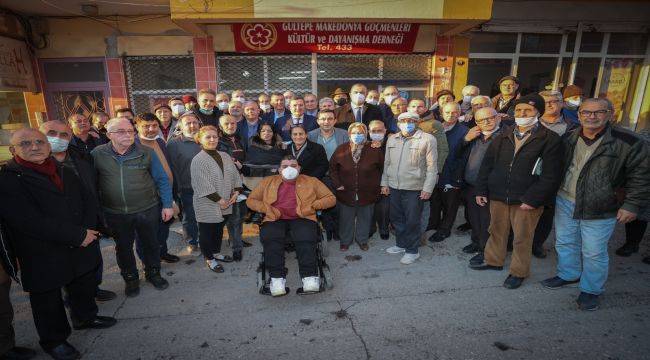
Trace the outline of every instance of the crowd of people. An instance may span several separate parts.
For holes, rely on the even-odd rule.
[[[608,274],[608,242],[618,221],[626,225],[626,243],[615,252],[626,257],[637,251],[647,225],[650,178],[648,139],[613,124],[613,104],[605,98],[585,98],[580,88],[571,84],[561,91],[520,94],[518,78],[507,75],[498,81],[500,92],[496,97],[481,96],[479,87],[467,85],[458,100],[451,90],[438,91],[430,108],[424,99],[407,98],[393,85],[376,92],[359,83],[322,98],[310,93],[299,96],[291,91],[255,96],[237,90],[227,94],[205,89],[155,105],[150,111],[136,115],[128,108],[119,109],[113,118],[101,112],[48,121],[38,129],[20,129],[11,136],[12,158],[0,171],[0,220],[2,240],[0,276],[0,359],[28,359],[34,352],[14,345],[9,287],[13,277],[28,293],[41,347],[55,359],[76,359],[81,355],[67,340],[71,331],[66,314],[68,306],[73,329],[104,328],[115,325],[115,318],[98,315],[97,302],[112,300],[117,294],[102,288],[102,257],[97,239],[112,237],[126,297],[135,297],[141,291],[136,256],[142,261],[145,280],[162,291],[170,284],[161,274],[161,263],[179,262],[178,255],[170,254],[167,245],[171,222],[181,218],[187,253],[203,257],[208,271],[224,273],[224,264],[242,260],[244,249],[252,245],[243,239],[243,224],[257,217],[273,296],[285,295],[284,251],[288,237],[296,250],[304,291],[317,292],[320,286],[315,257],[317,222],[321,223],[328,241],[338,241],[341,253],[355,246],[367,252],[373,235],[387,241],[393,232],[396,243],[385,252],[400,255],[402,265],[417,262],[424,232],[433,231],[428,242],[442,242],[450,236],[461,204],[465,221],[457,230],[471,232],[471,241],[461,251],[473,255],[468,265],[473,270],[502,270],[509,248],[513,253],[504,287],[516,290],[531,273],[531,257],[546,258],[544,244],[555,226],[557,272],[541,284],[552,289],[579,282],[578,308],[597,310]],[[226,228],[231,251],[221,249]]]

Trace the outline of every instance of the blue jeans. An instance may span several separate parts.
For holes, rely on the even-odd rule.
[[[421,215],[423,207],[423,201],[419,198],[421,191],[409,190],[401,190],[390,188],[389,198],[390,204],[390,219],[395,229],[396,241],[397,246],[405,249],[406,253],[417,254],[421,235],[420,229],[421,225]]]
[[[246,215],[247,210],[246,201],[242,201],[236,203],[232,205],[232,214],[228,218],[226,224],[231,245],[233,252],[237,251],[241,251],[243,247],[243,222]]]
[[[614,230],[616,219],[579,220],[573,219],[574,203],[562,197],[558,196],[556,200],[555,219],[556,243],[556,249],[558,256],[557,275],[564,280],[569,281],[580,279],[580,290],[586,293],[598,295],[604,291],[604,287],[608,274],[608,242]]]
[[[183,218],[182,222],[184,234],[188,240],[188,244],[193,245],[198,245],[198,225],[196,219],[195,212],[193,206],[193,189],[181,189],[180,194],[180,201],[182,206],[183,212]]]

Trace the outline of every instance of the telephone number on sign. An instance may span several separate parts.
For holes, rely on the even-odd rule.
[[[329,44],[325,45],[321,44],[317,44],[317,50],[320,51],[351,51],[353,50],[353,46],[348,44],[344,44],[334,45]]]

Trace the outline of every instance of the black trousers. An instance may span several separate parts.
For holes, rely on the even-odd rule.
[[[374,233],[378,229],[380,235],[389,235],[389,228],[390,220],[389,216],[390,204],[389,197],[384,195],[380,195],[380,200],[375,203],[374,208],[374,218],[371,224],[370,234]]]
[[[633,221],[625,224],[626,242],[638,246],[642,239],[647,228],[647,223],[649,222],[637,219]]]
[[[30,292],[30,302],[35,325],[40,339],[40,344],[43,349],[50,349],[57,346],[65,341],[70,336],[71,329],[67,318],[60,287],[44,292]],[[82,322],[94,319],[97,314],[98,309],[94,299],[96,290],[96,271],[94,270],[76,278],[70,283],[64,286],[68,296],[68,301],[70,306],[71,320]]]
[[[446,191],[442,188],[436,187],[430,199],[430,213],[427,230],[431,230],[435,229],[442,232],[450,233],[455,220],[458,208],[460,204],[460,199],[461,193],[460,189],[450,189]]]
[[[206,260],[212,260],[215,254],[220,252],[223,238],[223,230],[229,218],[225,216],[223,221],[219,223],[206,223],[198,222],[199,232],[199,241],[201,252]]]
[[[555,210],[555,206],[544,206],[544,209],[536,227],[533,239],[533,246],[540,246],[544,244],[550,234],[552,230],[554,218]]]
[[[285,244],[289,239],[293,240],[298,261],[300,277],[318,276],[317,259],[317,235],[318,228],[316,222],[306,219],[295,219],[293,220],[279,220],[271,222],[266,222],[261,226],[260,235],[264,250],[264,261],[269,273],[272,278],[286,278],[285,261]]]
[[[481,249],[484,249],[489,237],[489,233],[488,230],[490,222],[490,214],[489,205],[479,206],[476,202],[475,198],[477,195],[475,187],[471,186],[467,186],[464,190],[466,207],[471,227],[471,241]]]
[[[144,264],[146,273],[154,269],[160,269],[160,245],[158,239],[158,229],[160,222],[160,207],[156,206],[149,209],[133,214],[106,214],[106,220],[113,233],[116,244],[115,246],[117,263],[124,278],[129,277],[138,276],[138,272],[133,247],[136,235],[136,233],[141,246],[141,259]]]
[[[0,284],[0,356],[4,355],[4,354],[15,346],[15,335],[13,325],[13,316],[14,314],[12,305],[10,299],[10,294],[11,280],[6,274],[7,279],[8,280]],[[0,271],[5,272],[1,268]]]

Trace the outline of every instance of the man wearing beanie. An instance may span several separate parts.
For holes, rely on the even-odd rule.
[[[196,111],[197,101],[195,97],[191,95],[185,95],[181,98],[187,112],[188,111]]]
[[[514,100],[515,125],[506,129],[492,141],[488,148],[480,168],[476,188],[476,201],[479,206],[489,206],[491,219],[489,229],[490,235],[483,254],[479,254],[470,260],[470,268],[477,270],[502,270],[507,252],[508,236],[512,227],[514,235],[512,258],[508,276],[503,286],[510,289],[517,289],[529,274],[533,236],[537,223],[545,205],[552,204],[561,180],[563,156],[560,136],[538,123],[538,119],[545,111],[545,101],[539,94],[531,94]]]
[[[579,124],[579,121],[577,112],[583,98],[583,89],[576,85],[567,85],[562,92],[562,96],[564,101],[564,106],[563,113],[567,120],[576,123],[574,124]]]

